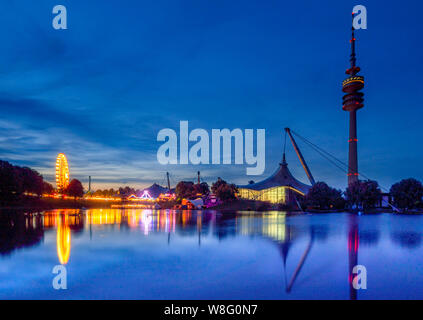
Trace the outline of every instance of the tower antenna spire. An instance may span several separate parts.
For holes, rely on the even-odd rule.
[[[355,31],[353,23],[354,19],[354,11],[352,14],[352,25],[351,23],[352,34],[350,42],[351,44],[351,56],[350,54],[351,69],[354,69],[356,66],[356,61],[355,44],[356,39],[355,36]]]
[[[350,62],[351,66],[350,68],[346,70],[346,74],[347,74],[351,76],[355,76],[360,70],[360,68],[356,66],[356,51],[355,44],[356,42],[354,24],[353,26],[354,16],[356,14],[352,13],[352,19],[351,30],[352,30],[350,42],[351,46]]]

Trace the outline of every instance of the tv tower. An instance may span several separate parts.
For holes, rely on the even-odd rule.
[[[343,110],[348,111],[349,113],[349,138],[348,142],[349,144],[348,175],[348,185],[358,181],[358,169],[357,146],[358,139],[357,138],[357,125],[356,114],[357,110],[363,107],[364,95],[360,90],[364,88],[364,77],[356,74],[361,70],[356,64],[355,42],[356,42],[354,31],[354,27],[352,24],[351,50],[350,59],[351,67],[345,71],[350,76],[342,82],[342,87],[343,85],[342,91],[346,93],[343,97]],[[352,17],[354,20],[354,13],[352,13]]]

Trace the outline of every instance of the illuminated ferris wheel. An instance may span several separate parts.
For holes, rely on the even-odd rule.
[[[59,193],[61,193],[66,189],[69,184],[69,169],[67,160],[66,156],[62,153],[58,155],[56,162],[56,182],[57,188]]]

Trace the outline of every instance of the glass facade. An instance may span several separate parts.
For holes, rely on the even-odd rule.
[[[280,210],[275,212],[269,212],[265,215],[261,216],[258,219],[256,214],[244,214],[236,217],[237,226],[237,230],[243,235],[257,235],[264,236],[276,241],[280,242],[284,242],[292,239],[292,228],[286,225],[286,214],[281,214]]]
[[[244,199],[262,201],[266,202],[275,203],[287,204],[289,201],[289,195],[290,191],[295,192],[299,195],[303,196],[303,194],[297,190],[291,187],[287,186],[280,186],[278,187],[274,187],[262,190],[255,190],[243,188],[239,188],[238,191],[239,197]]]

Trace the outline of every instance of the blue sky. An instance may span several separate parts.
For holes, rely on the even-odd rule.
[[[2,1],[0,9],[0,159],[35,168],[53,183],[55,156],[63,151],[68,157],[72,177],[87,183],[88,175],[93,176],[94,188],[113,187],[125,184],[140,187],[163,182],[166,171],[170,171],[174,180],[194,179],[197,170],[201,170],[204,179],[210,183],[220,176],[231,182],[243,184],[252,179],[258,182],[276,169],[282,155],[283,127],[289,127],[343,160],[347,161],[348,114],[342,111],[341,83],[349,63],[350,14],[354,5],[364,4],[368,11],[368,29],[357,31],[358,63],[366,80],[364,108],[358,112],[359,170],[386,187],[403,178],[423,176],[421,143],[423,136],[420,126],[423,113],[421,106],[422,45],[420,40],[423,27],[420,18],[423,6],[419,1],[302,1],[121,1]],[[266,128],[266,171],[262,176],[250,177],[245,175],[245,166],[162,166],[157,162],[156,153],[161,143],[156,141],[158,130],[165,128],[179,128],[179,120],[188,120],[191,129],[236,128]],[[316,179],[341,188],[346,186],[346,175],[299,141],[300,146]],[[68,30],[54,30],[52,8],[58,4],[66,5],[68,12]],[[287,146],[287,158],[291,172],[306,183],[306,177],[290,145]]]

